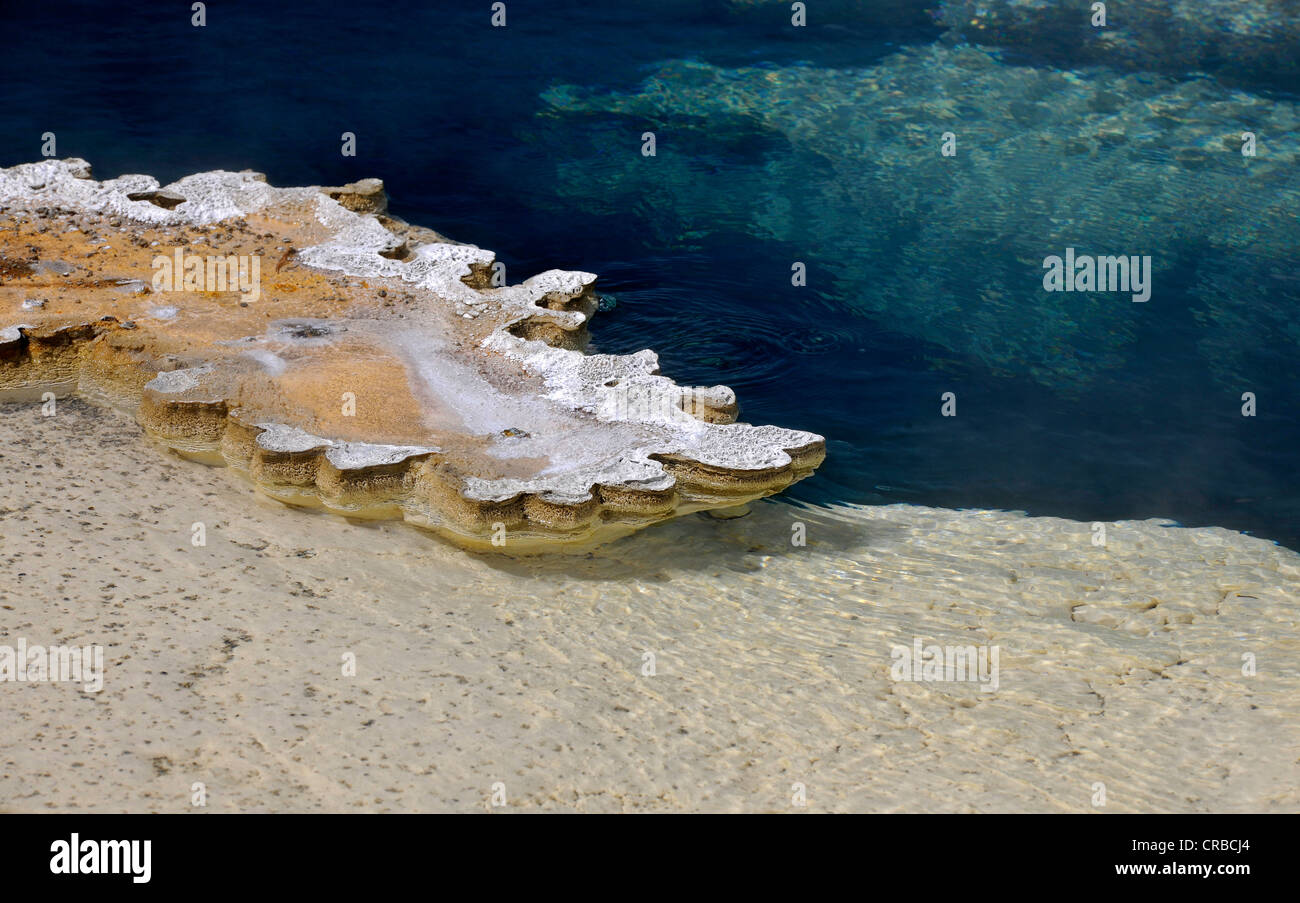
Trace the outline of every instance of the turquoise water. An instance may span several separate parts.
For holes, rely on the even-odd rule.
[[[958,32],[944,22],[972,20],[965,3],[809,2],[809,25],[792,27],[788,4],[621,3],[613,10],[566,2],[509,2],[506,28],[491,27],[489,4],[364,12],[351,4],[209,5],[207,26],[192,27],[187,4],[115,10],[104,4],[53,4],[4,13],[15,39],[1,65],[10,97],[0,114],[0,161],[7,165],[37,158],[43,132],[56,132],[58,155],[89,158],[100,177],[144,171],[166,181],[203,168],[260,169],[276,184],[333,184],[380,175],[400,216],[497,251],[515,281],[552,266],[597,271],[608,299],[593,328],[599,351],[658,350],[665,373],[681,382],[730,384],[740,394],[743,419],[817,431],[829,437],[825,468],[792,492],[807,501],[916,502],[952,507],[1000,507],[1095,521],[1154,516],[1238,528],[1299,548],[1300,336],[1300,145],[1292,19],[1268,18],[1287,3],[1262,3],[1231,44],[1202,39],[1220,25],[1158,16],[1159,0],[1133,2],[1108,45],[1074,19],[1016,22]],[[1070,248],[1080,254],[1150,257],[1152,294],[1045,292],[1043,261]],[[357,157],[339,154],[342,132],[356,134]],[[1256,156],[1241,155],[1241,132],[1257,135]],[[941,416],[944,393],[956,397],[956,417]],[[793,263],[806,266],[807,285],[792,285]],[[1243,393],[1253,393],[1256,416],[1242,416]],[[644,132],[655,133],[655,156],[642,154]],[[955,139],[955,156],[941,154],[945,131]]]

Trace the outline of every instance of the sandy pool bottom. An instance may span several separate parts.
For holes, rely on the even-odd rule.
[[[355,523],[266,501],[231,471],[183,461],[151,444],[127,416],[63,401],[51,418],[35,404],[0,408],[0,644],[102,645],[106,659],[101,693],[63,682],[0,682],[0,808],[19,811],[512,811],[536,809],[762,811],[1300,811],[1300,554],[1223,529],[1174,529],[1158,521],[1107,523],[1104,546],[1090,524],[1008,513],[897,506],[817,510],[766,502],[736,521],[687,516],[580,557],[534,560],[469,555],[405,525]],[[996,691],[991,680],[894,680],[894,648],[920,645],[997,647]],[[203,523],[206,545],[193,545],[194,524]]]

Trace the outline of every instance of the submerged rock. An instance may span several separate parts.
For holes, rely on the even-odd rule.
[[[1300,210],[1300,107],[1209,82],[1098,70],[1074,72],[1008,65],[981,48],[935,45],[901,51],[868,68],[764,67],[729,69],[692,61],[665,62],[635,91],[600,93],[573,86],[555,86],[533,134],[544,143],[562,131],[568,148],[578,144],[571,121],[580,117],[592,151],[556,162],[557,190],[564,202],[600,215],[640,209],[652,198],[654,215],[639,223],[663,247],[689,246],[702,235],[740,233],[787,248],[792,260],[809,261],[809,282],[884,325],[1004,373],[1023,374],[1060,389],[1078,389],[1126,363],[1144,329],[1167,329],[1189,318],[1169,302],[1195,300],[1190,320],[1206,325],[1195,337],[1208,367],[1227,383],[1266,364],[1258,354],[1292,333],[1300,282],[1293,278],[1295,210]],[[1150,257],[1154,282],[1148,303],[1133,304],[1128,293],[1090,294],[1044,291],[1044,260],[1069,248],[1083,254]],[[657,157],[610,153],[608,145],[646,128],[660,134]],[[1255,156],[1242,155],[1245,133],[1251,133]],[[946,132],[955,142],[955,156],[942,154]],[[716,158],[726,175],[716,175],[704,164]]]
[[[1103,64],[1127,69],[1183,74],[1200,71],[1231,81],[1294,91],[1300,89],[1300,0],[1127,0],[1106,4],[1106,25],[1094,25],[1093,3],[1055,0],[943,0],[938,5],[940,22],[973,43],[1016,49],[1034,57],[1070,65]]]
[[[593,274],[551,270],[512,286],[489,288],[494,256],[387,216],[381,182],[370,179],[340,188],[273,188],[256,172],[194,174],[162,188],[148,175],[93,181],[84,160],[32,163],[0,170],[0,258],[8,262],[0,272],[0,401],[76,393],[132,410],[148,433],[183,455],[239,468],[275,499],[361,517],[400,517],[468,546],[513,551],[600,542],[681,513],[734,506],[774,492],[810,474],[825,455],[820,435],[735,422],[735,397],[727,387],[683,388],[661,376],[651,351],[624,356],[583,354],[587,324],[598,303]],[[75,278],[51,278],[35,264],[58,258],[78,261]],[[122,292],[123,279],[144,280],[148,292]],[[41,308],[23,305],[38,289],[47,300]]]

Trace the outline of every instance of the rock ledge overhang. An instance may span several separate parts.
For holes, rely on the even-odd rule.
[[[689,511],[739,506],[811,474],[825,456],[823,437],[806,432],[736,423],[736,397],[726,386],[682,387],[660,375],[653,351],[624,355],[586,354],[587,324],[598,304],[593,273],[550,270],[515,285],[498,285],[495,255],[390,216],[382,183],[372,178],[339,187],[275,188],[259,173],[215,171],[191,175],[165,186],[142,174],[95,182],[86,161],[68,158],[0,169],[0,402],[77,394],[132,411],[147,433],[187,457],[240,469],[272,498],[356,517],[402,518],[469,547],[523,549],[589,545]]]

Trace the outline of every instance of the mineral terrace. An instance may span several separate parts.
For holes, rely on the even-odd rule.
[[[86,161],[68,158],[0,169],[0,401],[38,401],[75,394],[131,411],[147,433],[183,456],[237,468],[274,499],[355,517],[402,518],[469,547],[512,551],[584,547],[688,511],[736,507],[809,475],[825,456],[822,436],[736,422],[736,399],[728,387],[681,388],[660,374],[652,351],[622,356],[584,353],[588,320],[597,307],[594,274],[551,270],[516,285],[497,285],[494,254],[390,217],[382,184],[373,178],[341,187],[274,188],[259,173],[214,171],[192,175],[166,186],[143,174],[95,182]]]

